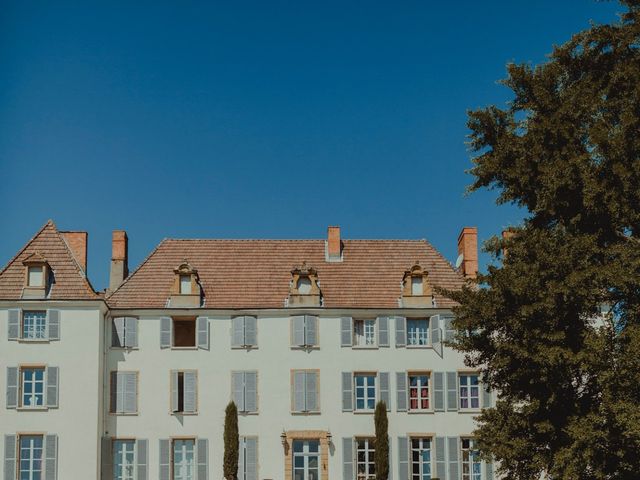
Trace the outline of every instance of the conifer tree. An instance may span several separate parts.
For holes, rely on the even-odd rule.
[[[387,408],[385,402],[381,401],[376,404],[374,415],[375,431],[375,470],[376,480],[387,480],[389,475],[389,451],[388,428]]]
[[[223,475],[226,480],[236,480],[238,473],[239,437],[238,428],[238,412],[235,404],[232,400],[227,406],[225,410],[224,437]]]

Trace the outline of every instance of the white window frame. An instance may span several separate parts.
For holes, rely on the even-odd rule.
[[[292,474],[294,479],[296,471],[302,469],[303,473],[303,478],[308,479],[311,468],[309,465],[309,457],[316,457],[317,465],[315,469],[318,476],[315,478],[320,478],[321,472],[321,454],[322,448],[319,439],[294,439],[292,442]],[[311,452],[309,448],[311,442],[317,443],[318,449],[316,452]],[[300,442],[302,443],[302,452],[295,452],[295,443]],[[296,467],[296,458],[302,458],[304,459],[303,466],[301,467]]]
[[[433,442],[431,437],[413,437],[409,439],[410,455],[409,468],[411,480],[430,480],[434,472],[433,451]],[[428,442],[429,460],[428,459],[429,471],[425,471],[425,462],[422,454],[426,449],[425,447]],[[414,453],[417,453],[418,457],[419,473],[415,475],[413,467],[416,462],[414,458]]]
[[[374,411],[377,400],[377,373],[356,372],[353,376],[354,392],[354,411],[365,412],[369,412]],[[358,378],[364,378],[364,386],[357,386]],[[358,408],[358,400],[361,399],[364,401],[364,408]],[[369,389],[373,387],[373,398],[369,394]],[[373,400],[373,406],[369,408],[367,405],[369,404],[370,400]],[[373,384],[371,386],[370,383],[372,379]]]
[[[20,367],[20,407],[27,409],[41,409],[46,408],[46,389],[47,385],[46,372],[46,367],[42,366],[35,366],[33,367]],[[27,371],[31,371],[34,376],[35,376],[37,372],[42,372],[42,380],[37,380],[33,377],[31,381],[26,381],[25,374]],[[42,391],[40,395],[41,399],[41,403],[38,405],[33,403],[33,400],[38,397],[35,392],[37,383],[42,385]],[[29,395],[32,401],[30,405],[25,405],[26,387],[27,383],[31,384],[31,392]]]
[[[411,295],[414,296],[422,296],[424,291],[423,286],[423,277],[421,276],[414,276],[412,277],[411,278]]]
[[[407,376],[407,388],[408,402],[407,407],[408,411],[432,411],[431,392],[431,375],[427,372],[410,372]],[[411,377],[426,377],[426,385],[422,385],[420,381],[416,387],[411,385]],[[411,403],[414,398],[417,400],[418,407],[412,409]],[[412,389],[416,389],[417,393],[416,397],[411,397]],[[427,390],[427,396],[423,398],[422,391],[425,387]],[[428,407],[424,408],[422,406],[422,401],[426,399]]]
[[[407,318],[406,323],[407,347],[412,348],[428,347],[430,345],[429,324],[429,318]],[[424,329],[411,331],[411,326],[418,322],[423,322],[425,326]]]
[[[376,319],[353,319],[353,346],[356,348],[370,348],[377,347],[377,323]]]
[[[462,410],[479,410],[481,407],[481,393],[480,395],[481,385],[479,374],[473,373],[458,373],[458,386],[459,408]],[[477,378],[477,385],[472,385],[471,382],[472,377]],[[471,395],[471,389],[476,387],[476,395]],[[472,401],[477,398],[477,407],[472,406]],[[463,401],[467,401],[467,406],[463,406]],[[466,384],[463,385],[463,378],[466,378]],[[463,395],[463,389],[466,389],[466,394]]]
[[[196,480],[197,476],[196,446],[196,442],[195,438],[177,438],[172,439],[171,448],[171,476],[172,480]],[[189,463],[186,459],[186,455],[191,451],[191,475],[185,472],[184,475],[181,471],[178,476],[178,467],[188,467]],[[180,465],[176,465],[176,445],[181,444],[182,461]],[[188,448],[187,442],[191,442],[191,449]]]
[[[44,276],[45,269],[43,265],[36,265],[32,266],[27,266],[27,287],[45,287]],[[32,279],[39,279],[39,282],[32,283]],[[38,274],[38,277],[32,277],[32,272]]]
[[[462,480],[482,480],[482,463],[479,457],[479,452],[475,445],[475,439],[466,437],[460,439],[461,462],[462,466],[461,471],[461,476]],[[474,465],[478,467],[476,473],[473,470]],[[464,446],[466,442],[467,447]],[[465,467],[467,471],[465,472]]]
[[[45,462],[44,453],[44,435],[27,435],[20,435],[18,439],[18,453],[16,461],[17,463],[17,478],[22,478],[22,473],[29,473],[28,480],[34,480],[38,478],[42,479],[44,475],[44,466]],[[23,466],[23,461],[28,461],[28,469],[24,471]],[[35,440],[40,438],[40,446],[38,449],[35,445]],[[29,440],[29,444],[24,449],[23,444],[23,440]],[[35,462],[39,460],[40,469],[35,469]],[[23,459],[23,451],[27,451],[28,453],[27,457]],[[35,455],[39,452],[39,457]],[[39,472],[40,475],[36,476]]]
[[[136,441],[132,439],[114,439],[112,442],[112,453],[113,475],[113,480],[136,480],[137,476],[137,456]],[[119,445],[130,447],[124,450],[121,457],[123,461],[121,465],[117,462],[118,448]],[[126,455],[131,453],[131,460],[130,462],[126,460]],[[119,476],[116,469],[121,468],[121,473]],[[130,468],[130,472],[126,473],[126,468]]]
[[[28,341],[48,341],[48,331],[47,312],[42,310],[23,310],[20,328],[20,339]],[[33,324],[29,327],[27,327],[27,320]],[[26,335],[28,329],[32,334]]]
[[[188,295],[192,294],[192,276],[189,274],[179,274],[179,289],[180,295]]]
[[[376,480],[375,469],[375,451],[374,438],[356,438],[355,441],[355,459],[354,459],[356,479],[359,480]],[[360,461],[360,453],[364,454],[364,461]],[[364,472],[360,473],[360,467],[364,466]]]

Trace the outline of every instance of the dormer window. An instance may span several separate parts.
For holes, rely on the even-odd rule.
[[[290,285],[290,289],[289,296],[286,303],[289,307],[302,306],[321,306],[321,292],[319,286],[318,275],[316,269],[306,265],[305,261],[300,267],[296,267],[291,271],[292,277]]]
[[[433,307],[433,295],[427,272],[417,261],[412,267],[404,272],[402,284],[402,290],[401,303],[403,307]]]
[[[44,266],[28,266],[27,286],[32,287],[44,287]]]
[[[198,277],[197,270],[190,265],[186,259],[182,263],[174,269],[175,279],[172,288],[169,303],[170,307],[196,308],[201,306],[202,298],[202,292]]]
[[[36,252],[27,257],[22,262],[25,267],[24,287],[23,289],[22,298],[46,298],[49,285],[49,266],[46,259],[40,253]]]
[[[307,277],[299,277],[297,289],[298,287],[298,293],[302,295],[306,295],[310,293],[311,291],[311,280]]]
[[[422,276],[412,276],[411,279],[411,292],[412,296],[424,295],[423,294],[423,281]]]
[[[184,295],[187,294],[191,294],[192,292],[191,286],[192,278],[191,280],[191,275],[180,275],[180,294]]]

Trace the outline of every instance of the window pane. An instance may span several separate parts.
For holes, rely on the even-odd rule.
[[[423,293],[423,281],[422,277],[412,277],[411,281],[412,289],[412,295],[422,295]]]
[[[191,275],[180,275],[180,293],[183,294],[191,294]]]
[[[28,268],[28,285],[34,287],[40,287],[44,285],[43,280],[43,266],[34,266]]]

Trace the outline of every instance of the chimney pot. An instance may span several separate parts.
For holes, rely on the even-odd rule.
[[[128,238],[125,230],[114,230],[112,236],[112,253],[109,288],[109,292],[112,292],[117,289],[128,275]]]
[[[461,232],[458,238],[458,255],[462,254],[462,258],[461,271],[465,277],[471,279],[476,278],[478,270],[478,258],[477,235],[477,227],[464,227]]]
[[[340,228],[339,226],[329,226],[327,234],[327,261],[341,261],[342,257],[342,248]]]
[[[87,268],[87,260],[88,238],[88,233],[80,231],[69,231],[67,232],[61,232],[62,235],[76,260],[85,274],[86,276]]]

